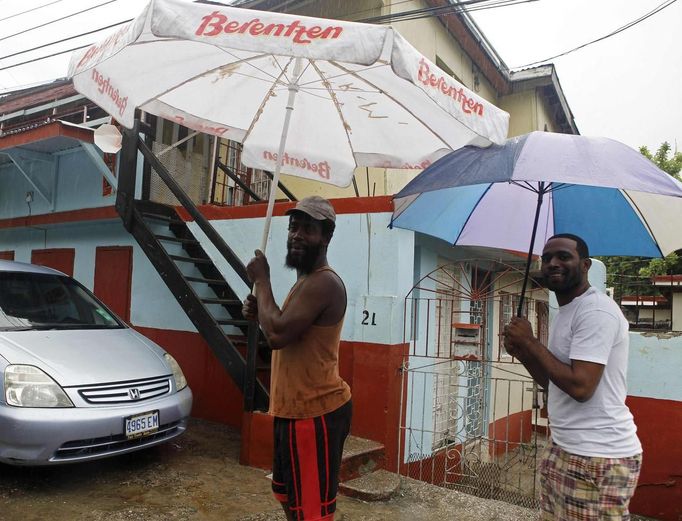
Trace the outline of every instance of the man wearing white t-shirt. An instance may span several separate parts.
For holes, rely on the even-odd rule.
[[[514,317],[504,330],[504,345],[509,354],[521,361],[536,381],[548,391],[548,411],[552,441],[541,463],[541,507],[543,520],[629,520],[628,506],[635,489],[641,465],[642,450],[632,415],[625,404],[629,338],[628,324],[616,303],[606,295],[591,287],[587,276],[591,263],[587,245],[580,237],[570,234],[558,234],[548,240],[542,253],[542,272],[547,288],[554,291],[560,308],[551,326],[549,342],[547,348],[534,336],[530,323],[524,318]]]

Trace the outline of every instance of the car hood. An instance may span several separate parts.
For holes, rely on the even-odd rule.
[[[124,329],[26,331],[0,332],[0,355],[11,364],[22,364],[33,365],[42,369],[62,386],[75,386],[106,382],[114,382],[154,377],[171,373],[163,358],[164,350],[132,329]]]

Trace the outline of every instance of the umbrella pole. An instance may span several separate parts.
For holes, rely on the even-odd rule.
[[[536,209],[528,254],[526,263],[522,289],[520,296],[517,312],[517,316],[521,318],[522,314],[525,295],[528,282],[530,267],[532,260],[533,251],[542,203],[545,190],[545,186],[544,182],[540,182],[539,185],[538,195]]]
[[[271,183],[271,187],[266,214],[266,219],[262,237],[260,250],[265,253],[267,245],[272,216],[281,169],[290,121],[294,106],[295,97],[299,89],[298,82],[302,67],[302,58],[296,58],[292,80],[288,86],[289,93],[287,102],[285,118],[279,145],[276,167]]]

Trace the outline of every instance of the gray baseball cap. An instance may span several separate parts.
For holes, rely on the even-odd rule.
[[[314,196],[310,196],[298,201],[295,207],[286,211],[286,215],[290,215],[292,213],[297,211],[302,212],[319,221],[328,220],[335,223],[336,216],[334,208],[328,200],[315,194]]]

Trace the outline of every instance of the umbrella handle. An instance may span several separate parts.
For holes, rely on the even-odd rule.
[[[517,316],[521,318],[522,314],[525,295],[528,282],[530,267],[532,260],[533,249],[535,241],[541,208],[545,191],[545,183],[540,181],[539,185],[536,209],[528,254],[526,263],[522,289],[520,296],[517,312]]]
[[[265,223],[262,237],[260,250],[265,253],[267,245],[270,227],[281,169],[290,121],[294,106],[295,97],[299,89],[298,82],[302,67],[302,59],[296,57],[292,79],[288,86],[289,93],[284,122],[280,139],[276,166],[271,185]]]

